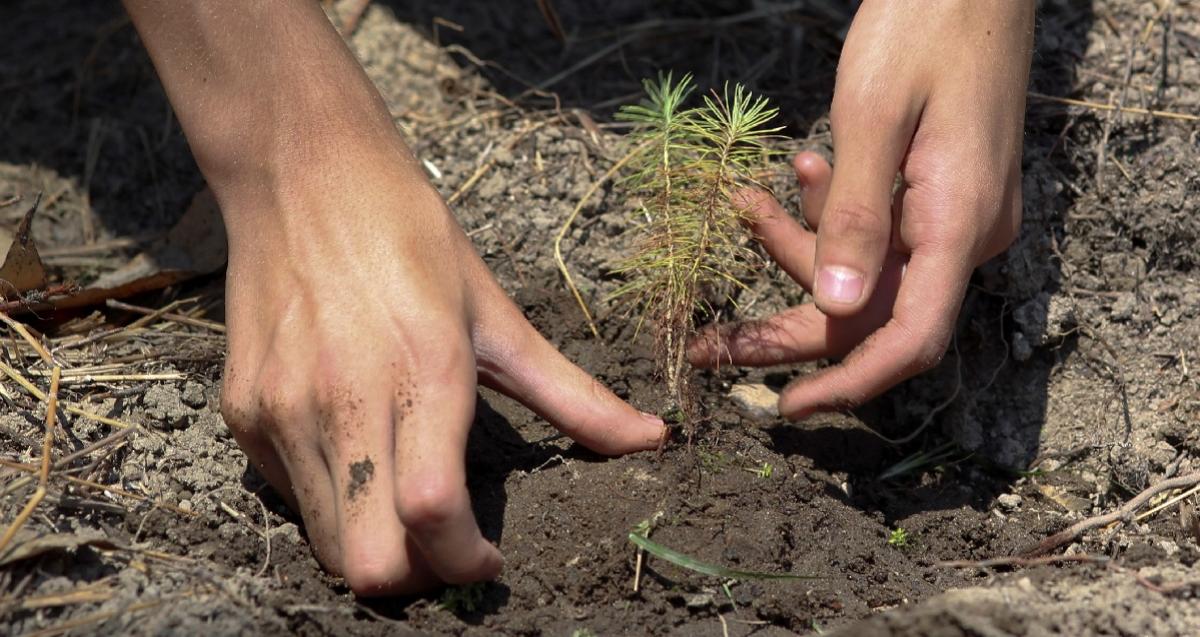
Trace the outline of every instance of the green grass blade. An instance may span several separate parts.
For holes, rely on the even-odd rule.
[[[628,537],[631,542],[654,556],[686,569],[711,576],[730,579],[762,579],[785,580],[818,579],[818,576],[791,574],[782,574],[737,570],[700,562],[688,556],[656,543],[635,532],[631,532]]]

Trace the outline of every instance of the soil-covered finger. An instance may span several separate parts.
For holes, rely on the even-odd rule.
[[[317,425],[330,467],[334,498],[332,512],[336,520],[341,574],[353,591],[362,597],[406,593],[426,590],[438,583],[401,523],[393,503],[395,495],[394,437],[393,403],[388,396],[391,384],[386,376],[379,376],[377,391],[364,391],[364,385],[328,390],[316,412]]]
[[[468,432],[473,422],[476,387],[476,376],[467,338],[464,333],[440,349],[440,355],[422,360],[423,367],[397,396],[395,439],[393,447],[395,488],[392,498],[392,507],[412,541],[420,550],[433,573],[445,583],[460,584],[491,579],[499,574],[504,562],[499,550],[484,538],[474,517],[466,484],[465,452]]]

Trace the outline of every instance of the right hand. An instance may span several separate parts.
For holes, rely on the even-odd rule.
[[[801,153],[794,162],[809,232],[767,193],[750,194],[754,230],[773,259],[814,298],[812,303],[792,307],[764,320],[711,328],[695,341],[689,353],[693,364],[767,366],[826,358],[844,358],[836,364],[792,382],[780,395],[779,412],[796,421],[816,412],[852,408],[940,362],[949,344],[973,269],[1006,249],[1016,236],[1021,218],[1021,168],[1024,103],[1034,28],[1034,5],[1028,0],[892,2],[878,0],[861,3],[840,57],[830,117],[836,168],[814,153]]]
[[[609,455],[655,448],[664,430],[661,419],[639,413],[566,359],[531,326],[499,286],[420,169],[392,152],[375,154],[356,152],[327,154],[338,161],[290,168],[279,180],[257,189],[215,189],[229,226],[230,246],[227,291],[229,347],[221,405],[227,423],[254,466],[303,517],[316,558],[360,595],[399,594],[497,577],[502,567],[501,552],[482,537],[471,508],[465,480],[465,448],[474,410],[477,381],[516,399],[587,448]]]

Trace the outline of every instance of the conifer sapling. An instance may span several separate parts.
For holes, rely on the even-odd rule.
[[[750,246],[751,234],[746,225],[748,212],[736,193],[748,187],[763,187],[755,180],[772,153],[765,143],[782,128],[769,126],[777,112],[765,98],[754,96],[738,83],[703,97],[702,104],[691,108],[684,104],[695,89],[690,74],[675,82],[670,74],[644,82],[648,100],[622,108],[617,118],[636,124],[632,134],[638,146],[624,182],[639,197],[637,240],[617,270],[628,281],[612,296],[627,298],[642,313],[638,328],[648,323],[654,330],[659,371],[666,383],[676,414],[685,424],[690,438],[696,415],[686,360],[686,347],[700,322],[715,319],[715,306],[733,300],[731,296],[760,261]]]

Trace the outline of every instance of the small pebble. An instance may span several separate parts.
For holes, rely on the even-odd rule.
[[[778,407],[778,394],[768,386],[756,383],[736,384],[730,389],[729,396],[744,415],[757,420],[773,420],[779,416]]]
[[[683,597],[687,608],[695,610],[706,608],[714,602],[712,594],[708,593],[700,593],[698,594],[685,594]]]
[[[1007,511],[1012,511],[1018,508],[1022,501],[1022,497],[1019,495],[1011,493],[1008,493],[998,496],[997,501],[998,505]]]

